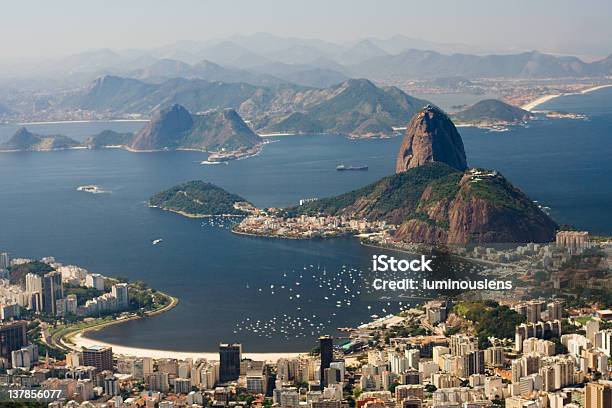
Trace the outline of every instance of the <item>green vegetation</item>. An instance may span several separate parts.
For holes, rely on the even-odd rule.
[[[468,199],[473,196],[486,200],[497,207],[503,207],[515,211],[528,211],[533,208],[532,202],[523,199],[523,195],[503,177],[486,177],[477,182],[469,184],[469,189],[462,190]],[[482,172],[487,170],[480,169]]]
[[[497,122],[519,122],[525,120],[531,116],[529,112],[520,108],[513,106],[501,101],[493,99],[488,99],[480,101],[464,110],[460,111],[453,115],[453,119],[466,123]]]
[[[365,134],[393,134],[392,127],[407,123],[417,110],[427,105],[427,101],[414,98],[395,88],[379,88],[367,79],[352,79],[329,89],[310,92],[320,94],[320,100],[304,109],[294,112],[283,118],[275,120],[273,124],[267,126],[265,130],[275,132]]]
[[[243,198],[237,195],[229,193],[221,188],[209,183],[202,181],[190,181],[154,195],[149,202],[150,206],[158,207],[167,210],[175,211],[197,216],[224,215],[245,215],[243,211],[234,208],[234,203],[239,202],[246,202]]]
[[[182,147],[200,149],[210,151],[216,151],[227,150],[231,151],[249,149],[262,142],[262,140],[242,119],[236,111],[227,109],[228,110],[221,110],[211,111],[204,114],[193,115],[193,126],[186,135],[184,140],[180,143]]]
[[[52,267],[45,263],[38,261],[34,261],[26,263],[9,267],[10,277],[10,283],[24,285],[25,283],[25,277],[28,273],[32,273],[41,276],[45,274],[54,270]]]
[[[110,130],[105,130],[95,135],[90,137],[88,137],[82,144],[90,148],[100,148],[110,146],[126,146],[130,144],[135,134],[129,133],[120,133]]]
[[[14,150],[37,151],[72,148],[78,146],[79,142],[62,135],[54,135],[46,136],[30,133],[25,127],[21,127],[7,142],[0,144],[0,150]]]
[[[72,295],[76,295],[77,299],[77,303],[80,305],[84,304],[86,301],[90,300],[103,294],[105,292],[93,288],[77,286],[68,284],[64,284],[64,296]]]
[[[515,327],[526,320],[524,317],[506,306],[502,306],[494,301],[485,301],[483,302],[461,302],[456,304],[453,308],[454,313],[474,323],[476,332],[481,346],[486,344],[488,337],[505,338],[510,339],[514,338]]]
[[[396,381],[394,381],[389,385],[388,390],[389,391],[392,393],[395,393],[395,390],[398,385],[400,385],[400,383]]]
[[[362,188],[335,197],[323,199],[305,204],[288,210],[290,214],[298,215],[303,214],[311,215],[322,213],[333,215],[338,215],[348,212],[355,212],[357,216],[365,217],[370,220],[384,220],[395,223],[400,223],[411,218],[418,217],[417,207],[426,188],[435,181],[438,189],[435,194],[449,194],[456,189],[452,186],[460,179],[462,173],[443,163],[429,163],[392,176],[386,177],[377,182]]]

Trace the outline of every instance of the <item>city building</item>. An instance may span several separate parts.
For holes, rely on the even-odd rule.
[[[88,274],[85,279],[85,286],[87,287],[94,288],[100,291],[104,291],[105,289],[105,280],[103,276],[99,274]]]
[[[97,346],[93,346],[88,348],[83,348],[82,355],[83,365],[95,367],[97,372],[107,370],[112,371],[113,367],[113,356],[111,347]]]
[[[607,381],[605,382],[594,383],[592,382],[587,384],[585,392],[585,403],[584,408],[607,408],[612,407],[612,381]]]
[[[113,296],[117,299],[117,306],[118,310],[126,310],[129,308],[129,304],[128,287],[127,283],[120,283],[112,286],[111,292]]]
[[[5,366],[9,366],[6,363],[10,363],[12,358],[12,352],[21,349],[27,345],[26,329],[27,325],[25,321],[17,321],[13,322],[5,323],[0,324],[0,359],[6,361]]]
[[[320,348],[320,357],[321,361],[320,368],[320,385],[322,389],[328,384],[325,384],[325,369],[329,368],[333,360],[333,338],[330,336],[322,336],[319,338]]]
[[[240,375],[240,363],[242,359],[242,349],[241,344],[237,343],[235,344],[220,344],[219,349],[219,358],[220,363],[219,376],[219,380],[222,384],[230,381],[234,381],[238,379]]]
[[[55,270],[44,275],[42,282],[42,301],[43,307],[42,309],[45,314],[54,316],[57,314],[56,301],[63,298],[63,288],[61,274]]]

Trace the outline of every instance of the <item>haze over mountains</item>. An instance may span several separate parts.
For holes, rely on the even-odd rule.
[[[301,78],[307,78],[305,86],[326,86],[343,81],[348,77],[366,77],[370,79],[392,76],[409,78],[457,76],[474,77],[521,77],[598,76],[612,73],[612,57],[588,64],[576,57],[560,57],[537,52],[505,52],[494,54],[490,50],[459,44],[442,44],[398,35],[385,39],[369,38],[346,44],[339,44],[317,39],[284,38],[264,33],[258,33],[247,36],[241,35],[213,41],[184,41],[148,50],[131,49],[118,51],[107,49],[92,50],[66,57],[56,58],[32,64],[0,64],[0,77],[48,77],[76,81],[90,80],[99,75],[110,74],[140,78],[195,77],[210,80],[233,81],[238,73],[242,82],[261,84],[282,81],[300,84]]]
[[[410,96],[395,87],[379,87],[365,79],[352,79],[328,88],[308,88],[295,85],[281,85],[269,87],[240,83],[211,82],[200,79],[170,79],[158,84],[149,83],[134,79],[111,76],[104,76],[94,81],[87,89],[59,100],[58,105],[68,110],[81,109],[118,115],[138,113],[147,116],[157,108],[180,104],[192,112],[203,112],[212,109],[228,108],[236,110],[256,130],[266,132],[317,133],[338,133],[357,136],[378,135],[390,135],[395,127],[401,126],[419,109],[428,102]]]
[[[516,54],[492,55],[458,53],[458,51],[482,51],[458,44],[440,44],[398,36],[387,39],[370,38],[348,44],[338,44],[316,39],[284,38],[261,33],[206,42],[185,41],[149,50],[95,50],[34,64],[24,64],[11,74],[18,77],[1,79],[12,72],[0,70],[0,121],[32,121],[89,119],[130,118],[136,115],[147,118],[157,109],[179,104],[194,113],[215,109],[234,109],[255,131],[303,133],[339,133],[354,136],[389,135],[394,127],[402,126],[416,111],[427,103],[392,87],[378,87],[376,83],[401,83],[411,81],[447,82],[461,78],[461,84],[470,84],[471,79],[493,78],[520,79],[603,77],[612,74],[612,56],[589,64],[575,57],[559,57],[533,51]]]

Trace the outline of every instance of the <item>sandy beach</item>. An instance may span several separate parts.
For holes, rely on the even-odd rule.
[[[91,339],[84,337],[82,333],[78,333],[69,339],[74,344],[62,343],[66,346],[78,351],[83,347],[90,347],[95,345],[100,346],[111,346],[114,354],[137,357],[150,357],[155,359],[166,358],[184,359],[189,358],[197,359],[198,358],[205,358],[211,360],[218,360],[220,355],[216,352],[185,352],[168,350],[150,349],[124,346],[113,344]],[[293,358],[305,353],[248,353],[243,353],[243,358],[249,358],[260,361],[270,361],[275,362],[281,358]]]
[[[538,106],[546,102],[559,97],[564,96],[585,94],[609,87],[612,87],[612,83],[607,85],[600,85],[583,90],[579,92],[572,92],[556,94],[546,95],[539,98],[529,103],[522,106],[521,108],[528,111],[532,111],[534,109]]]

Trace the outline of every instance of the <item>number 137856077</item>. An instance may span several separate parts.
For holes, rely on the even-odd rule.
[[[58,399],[62,397],[62,390],[58,389],[10,389],[12,390],[7,390],[7,392],[9,399],[17,399],[15,400],[23,399],[46,400],[53,400]]]

